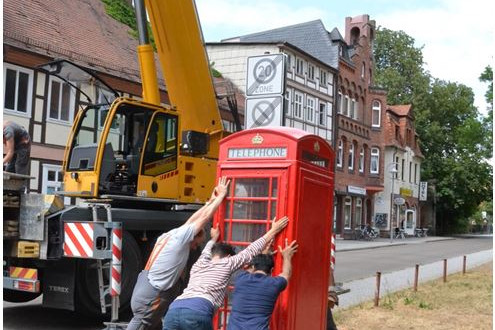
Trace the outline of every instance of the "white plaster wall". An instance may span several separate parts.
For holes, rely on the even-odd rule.
[[[45,143],[50,144],[62,146],[66,146],[66,144],[71,128],[71,124],[58,124],[47,122],[46,125],[46,130]]]

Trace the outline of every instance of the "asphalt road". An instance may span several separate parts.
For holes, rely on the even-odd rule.
[[[444,259],[480,251],[493,249],[493,240],[490,236],[486,238],[460,238],[448,240],[429,242],[418,244],[412,244],[361,250],[356,250],[336,252],[336,263],[335,280],[343,283],[372,276],[378,271],[385,273],[412,267],[416,264],[425,264],[430,263]]]
[[[405,245],[353,251],[336,252],[336,270],[335,279],[339,282],[344,282],[372,276],[378,271],[384,273],[399,270],[419,264],[425,264],[448,258],[484,250],[493,249],[493,238],[470,238],[431,242],[421,244]],[[103,323],[99,321],[81,317],[66,311],[41,308],[41,297],[29,303],[17,304],[4,302],[3,315],[3,329],[8,330],[99,330],[104,328]]]

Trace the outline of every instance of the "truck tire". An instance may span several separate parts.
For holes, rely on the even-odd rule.
[[[41,292],[37,293],[28,292],[13,290],[7,289],[3,289],[3,300],[8,302],[17,303],[21,303],[28,302],[35,299],[41,295]]]
[[[78,263],[76,277],[76,288],[75,293],[76,311],[81,314],[88,316],[105,318],[110,316],[110,308],[107,307],[107,312],[105,315],[101,313],[100,300],[99,296],[97,270],[97,262],[94,260],[79,260]],[[137,279],[138,274],[142,269],[143,265],[140,249],[136,241],[129,232],[124,231],[122,241],[122,269],[120,303],[119,313],[121,316],[130,313],[130,302],[133,289]],[[104,282],[108,283],[109,274],[105,268],[103,274]],[[106,296],[106,304],[110,304],[110,297]]]

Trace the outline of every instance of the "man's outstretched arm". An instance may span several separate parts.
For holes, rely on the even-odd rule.
[[[283,250],[281,246],[278,246],[279,251],[281,254],[283,258],[283,265],[282,272],[279,276],[283,277],[288,281],[291,276],[292,272],[292,260],[291,262],[293,255],[297,252],[298,246],[298,245],[296,241],[292,241],[289,246],[288,241],[286,237],[285,242],[285,247]]]
[[[194,224],[195,229],[195,234],[199,233],[210,219],[221,204],[223,200],[227,194],[230,181],[224,176],[220,178],[218,185],[214,189],[211,196],[210,200],[201,208],[192,215],[186,223],[187,224]]]

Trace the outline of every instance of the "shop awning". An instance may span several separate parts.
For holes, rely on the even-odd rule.
[[[366,186],[366,189],[368,193],[376,193],[384,190],[384,187],[382,186]]]

